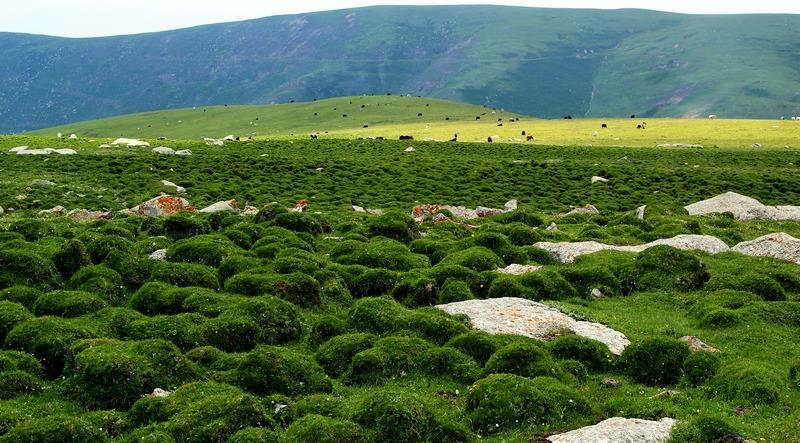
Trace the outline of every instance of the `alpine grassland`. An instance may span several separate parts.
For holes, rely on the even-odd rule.
[[[536,441],[613,417],[676,420],[672,442],[800,441],[800,270],[796,262],[738,252],[729,247],[778,231],[800,238],[797,221],[739,220],[730,213],[690,216],[683,206],[730,191],[756,198],[766,205],[800,205],[800,123],[788,121],[649,120],[646,129],[635,129],[641,119],[542,121],[502,111],[419,98],[377,96],[265,107],[223,107],[144,114],[48,130],[65,136],[18,135],[0,138],[0,442],[133,441],[186,442],[297,442]],[[541,338],[482,331],[466,314],[448,314],[435,306],[456,302],[490,302],[504,297],[540,302],[576,321],[600,323],[628,338],[623,350],[563,328]],[[589,241],[617,245],[636,245],[683,235],[711,235],[721,242],[722,253],[662,244],[642,251],[601,251],[562,261],[541,243]],[[165,214],[126,211],[163,193]],[[18,147],[73,149],[75,154],[20,155]],[[522,129],[536,137],[535,142],[485,143],[486,137],[521,138]],[[370,112],[379,102],[405,116],[400,121]],[[119,135],[142,138],[149,146],[111,145]],[[530,272],[514,275],[497,271],[511,265],[531,265]],[[241,140],[205,143],[200,137],[221,138],[231,132]],[[484,217],[468,218],[459,206],[478,208]],[[330,114],[324,126],[313,122],[313,112]],[[157,146],[192,155],[157,154]],[[688,335],[715,349],[698,348]],[[459,142],[446,142],[460,128]]]

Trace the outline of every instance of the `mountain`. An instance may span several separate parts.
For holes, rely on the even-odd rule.
[[[216,104],[258,104],[350,95],[395,93],[431,96],[493,106],[520,113],[544,117],[577,116],[697,116],[711,113],[732,117],[771,117],[800,114],[800,15],[686,15],[639,10],[597,10],[547,9],[489,6],[382,6],[250,20],[138,35],[75,39],[0,32],[0,132],[14,132],[125,113]]]

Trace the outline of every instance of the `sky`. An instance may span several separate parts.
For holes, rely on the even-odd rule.
[[[417,1],[397,0],[385,2],[377,0],[244,0],[0,0],[0,32],[20,32],[71,37],[90,37],[160,31],[205,24],[233,21],[283,14],[290,14],[384,4],[430,5],[435,4],[497,4],[538,7],[599,8],[607,9],[636,8],[688,13],[719,14],[744,13],[787,13],[800,14],[800,0],[721,0],[605,0],[601,1],[577,0],[511,0],[503,1],[481,0],[451,0]]]

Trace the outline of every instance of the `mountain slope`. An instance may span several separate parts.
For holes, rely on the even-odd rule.
[[[241,136],[276,137],[306,135],[312,132],[350,132],[362,130],[370,135],[384,135],[380,131],[387,126],[398,125],[409,128],[447,125],[449,138],[451,127],[456,128],[464,124],[479,123],[485,134],[495,134],[499,118],[507,125],[511,119],[521,117],[526,121],[533,120],[520,115],[473,105],[438,99],[384,95],[374,96],[341,97],[310,102],[269,105],[247,105],[200,107],[148,112],[80,122],[34,131],[37,135],[74,134],[84,137],[128,137],[155,138],[163,136],[172,139],[197,139],[203,137],[219,138],[231,133]]]
[[[158,109],[229,103],[267,103],[361,94],[409,93],[491,105],[535,116],[639,114],[657,116],[699,115],[708,112],[729,116],[770,117],[800,114],[800,15],[695,16],[636,10],[576,10],[478,6],[376,7],[267,18],[140,35],[79,39],[0,33],[0,132],[19,131],[105,116]]]

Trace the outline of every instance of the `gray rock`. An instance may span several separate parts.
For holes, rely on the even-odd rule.
[[[631,418],[614,417],[605,420],[595,425],[585,427],[557,435],[549,436],[548,440],[552,443],[663,443],[668,441],[673,428],[676,424],[676,420],[669,418],[663,418],[659,421],[655,421]]]
[[[499,268],[495,271],[501,274],[512,275],[521,275],[537,271],[543,268],[543,266],[531,265],[511,264],[504,268]]]
[[[38,212],[38,215],[43,216],[49,217],[52,216],[62,216],[66,214],[67,213],[66,209],[62,206],[56,206],[54,207],[46,210],[42,210]]]
[[[211,205],[199,210],[200,213],[205,213],[228,212],[237,212],[237,203],[235,199],[227,201],[223,201],[217,202]]]
[[[188,149],[184,149],[186,150],[179,150],[175,152],[175,155],[180,156],[190,156],[192,155],[192,151]]]
[[[547,305],[520,298],[506,297],[481,300],[469,300],[435,306],[450,314],[464,314],[469,316],[473,328],[493,334],[506,334],[521,335],[542,340],[549,340],[567,333],[572,333],[602,342],[608,346],[611,353],[619,355],[630,342],[625,335],[602,324],[576,320]]]
[[[563,217],[579,214],[585,214],[594,215],[599,214],[599,210],[594,206],[590,204],[585,205],[587,206],[575,208],[571,210],[566,213],[559,215]]]
[[[167,250],[165,249],[158,249],[150,254],[148,257],[153,260],[160,260],[158,261],[166,260]]]
[[[714,353],[719,352],[719,350],[705,343],[696,336],[684,336],[679,339],[686,343],[689,347],[691,351],[696,352],[709,352]]]
[[[31,186],[54,186],[57,184],[53,182],[48,180],[40,179],[35,179],[31,182]]]
[[[641,245],[628,245],[622,246],[605,244],[594,241],[551,243],[553,242],[536,242],[534,246],[548,251],[549,255],[561,263],[571,263],[581,256],[607,250],[637,253],[654,246],[665,245],[684,250],[698,250],[711,254],[715,254],[729,250],[728,246],[721,240],[713,236],[701,235],[679,235],[668,239],[661,239]]]
[[[780,221],[785,220],[800,220],[800,206],[768,206],[753,198],[732,192],[727,192],[711,198],[685,206],[685,208],[690,215],[707,215],[728,212],[732,213],[737,220],[749,220],[760,219]]]
[[[167,147],[160,146],[162,147],[157,147],[152,149],[152,152],[156,154],[163,155],[175,155],[175,151],[171,148]]]
[[[760,257],[770,257],[789,261],[800,264],[800,240],[792,236],[782,232],[778,232],[762,236],[750,241],[741,242],[732,248],[733,251],[746,255]]]
[[[644,220],[645,214],[645,212],[647,207],[648,206],[644,205],[639,207],[636,209],[636,217],[640,220]]]

